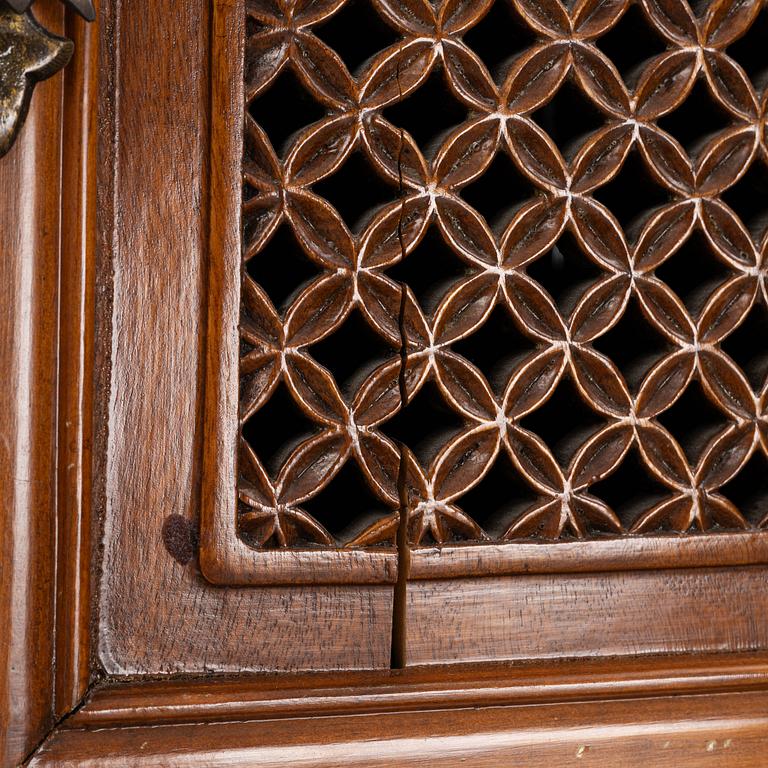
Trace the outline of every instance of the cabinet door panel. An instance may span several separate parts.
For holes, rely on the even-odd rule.
[[[561,3],[557,0],[170,0],[102,0],[89,28],[90,0],[0,0],[6,27],[18,9],[75,41],[72,63],[36,90],[26,125],[0,165],[3,182],[1,360],[7,362],[0,427],[0,514],[3,520],[0,764],[31,764],[330,763],[484,765],[517,759],[537,764],[591,756],[601,764],[762,765],[766,739],[768,512],[768,339],[765,1]],[[0,50],[0,97],[14,59]]]

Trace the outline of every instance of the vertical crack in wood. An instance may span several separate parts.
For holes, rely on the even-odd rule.
[[[399,507],[399,516],[396,540],[398,560],[398,573],[393,596],[393,607],[391,649],[391,668],[396,669],[405,668],[407,660],[406,605],[409,564],[408,529],[408,493],[407,480],[408,448],[402,441],[398,441],[399,462],[397,484]],[[408,344],[405,317],[407,302],[407,286],[404,282],[401,286],[398,319],[400,338],[400,367],[398,377],[399,396],[401,410],[408,405],[407,378]],[[407,257],[402,230],[405,205],[403,195],[404,190],[402,166],[402,158],[405,141],[403,129],[399,129],[399,143],[397,164],[401,202],[397,231],[402,258]],[[402,97],[399,61],[396,70],[396,79]]]

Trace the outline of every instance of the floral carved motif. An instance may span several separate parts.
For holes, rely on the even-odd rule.
[[[723,0],[692,7],[683,0],[494,0],[247,0],[246,89],[240,385],[239,531],[252,546],[370,546],[393,541],[405,508],[411,544],[719,530],[765,527],[768,516],[768,293],[765,268],[768,259],[767,6],[762,0]]]

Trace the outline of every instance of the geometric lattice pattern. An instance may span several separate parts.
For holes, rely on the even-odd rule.
[[[240,533],[252,546],[371,546],[394,541],[401,509],[407,509],[411,544],[741,529],[765,526],[768,512],[768,135],[768,6],[760,0],[731,0],[690,5],[683,0],[580,0],[566,5],[556,0],[247,0],[241,380]]]

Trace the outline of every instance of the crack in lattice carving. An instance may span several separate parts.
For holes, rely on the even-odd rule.
[[[566,6],[559,0],[355,0],[355,14],[378,30],[370,45],[346,46],[341,57],[325,44],[346,0],[247,0],[244,237],[241,385],[240,528],[252,546],[372,546],[396,540],[400,510],[407,507],[412,545],[476,540],[749,528],[767,525],[768,494],[753,486],[768,453],[768,384],[764,371],[768,200],[748,194],[768,180],[765,84],[749,77],[767,57],[741,43],[766,14],[764,0],[715,0],[698,12],[683,0],[579,0]],[[250,418],[269,404],[279,385],[314,429],[269,472]],[[273,282],[284,306],[252,278],[291,269],[273,243],[287,229],[312,268]],[[300,105],[260,102],[272,87],[289,87],[312,102],[302,126]],[[693,450],[699,397],[707,401],[712,429]],[[627,40],[640,18],[647,51]],[[345,479],[325,503],[323,495],[345,466]],[[351,491],[354,476],[366,483],[366,500]],[[363,321],[359,350],[348,330]],[[500,25],[513,30],[506,54]],[[373,21],[375,17],[393,32],[394,44]],[[401,466],[398,438],[410,447]],[[473,350],[473,342],[511,349]],[[637,355],[628,350],[647,327]],[[346,505],[336,518],[329,505]],[[252,118],[266,112],[263,128]]]

